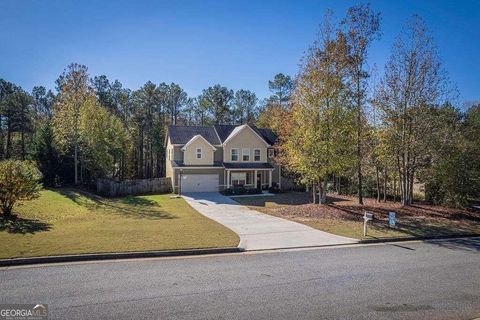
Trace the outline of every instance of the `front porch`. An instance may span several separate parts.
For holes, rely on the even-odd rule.
[[[253,169],[249,170],[241,169],[225,169],[224,177],[225,185],[226,189],[239,187],[250,188],[255,188],[264,190],[268,189],[272,187],[272,175],[273,169]]]

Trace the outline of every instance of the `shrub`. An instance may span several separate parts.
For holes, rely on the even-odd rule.
[[[262,190],[258,188],[249,188],[240,187],[236,187],[232,188],[224,189],[223,194],[228,196],[237,195],[256,194],[261,194],[262,192]]]
[[[268,189],[270,193],[280,193],[281,191],[277,183],[274,182],[270,188]]]
[[[41,189],[41,185],[39,181],[42,177],[41,173],[33,162],[28,161],[8,160],[0,161],[0,209],[4,216],[10,216],[14,205],[22,201],[37,198]]]

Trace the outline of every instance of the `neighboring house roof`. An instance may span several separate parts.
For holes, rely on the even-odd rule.
[[[216,149],[210,142],[201,135],[199,134],[198,134],[194,136],[182,147],[182,149],[180,150],[185,151],[188,145],[199,139],[203,140],[208,143],[207,144],[211,146],[212,150],[215,151]]]
[[[275,167],[269,163],[223,163],[223,167],[227,169],[272,169]]]
[[[172,160],[171,163],[173,168],[187,168],[192,167],[199,168],[197,167],[214,168],[223,168],[223,163],[220,161],[215,161],[213,165],[210,164],[206,165],[198,164],[186,165],[181,161],[176,160]]]
[[[214,128],[205,126],[176,126],[172,125],[168,127],[168,135],[172,144],[183,145],[187,144],[195,135],[200,135],[208,141],[212,145],[220,145],[221,143],[219,140]]]

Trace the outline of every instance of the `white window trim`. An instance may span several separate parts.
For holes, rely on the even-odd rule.
[[[267,148],[267,154],[268,158],[274,158],[275,154],[274,155],[274,150],[273,148],[269,148],[268,150]]]
[[[201,160],[203,157],[203,152],[202,148],[197,147],[196,150],[196,158],[197,160]],[[197,156],[200,155],[200,157]]]
[[[239,160],[239,149],[237,148],[231,148],[230,151],[230,161],[233,162],[238,162]],[[233,160],[233,150],[236,150],[237,154],[236,152],[237,160]]]
[[[250,162],[250,149],[248,148],[242,148],[242,161],[249,162]],[[248,156],[248,160],[244,160],[244,156]],[[244,152],[247,151],[247,153]]]
[[[247,183],[247,176],[246,172],[232,172],[231,175],[231,179],[232,185],[234,185],[234,181],[237,181],[236,185],[237,184],[241,184],[238,182],[243,181],[243,185],[246,185]]]
[[[260,162],[261,160],[261,149],[255,148],[253,154],[253,160],[256,162]],[[255,153],[257,150],[259,153],[259,157],[257,161],[255,158],[256,157]]]

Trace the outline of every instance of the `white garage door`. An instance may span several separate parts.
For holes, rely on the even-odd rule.
[[[181,192],[219,192],[219,174],[183,174],[181,184]]]

